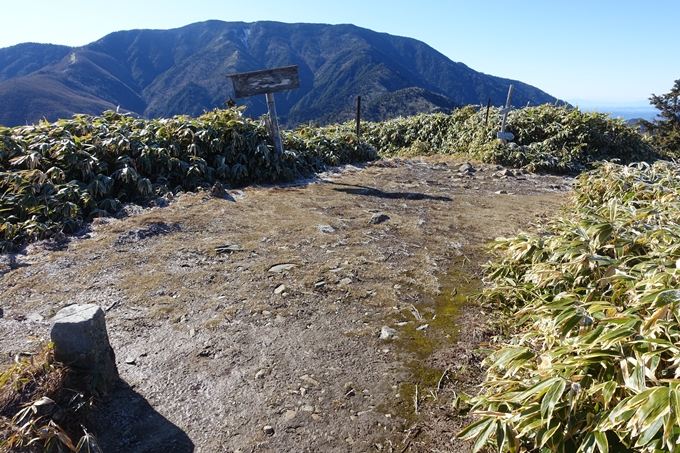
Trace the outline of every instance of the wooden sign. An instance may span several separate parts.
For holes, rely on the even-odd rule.
[[[235,92],[235,96],[239,98],[252,96],[262,94],[266,94],[269,116],[267,123],[268,134],[276,149],[277,154],[281,155],[284,151],[283,145],[280,134],[273,93],[295,89],[300,87],[299,79],[297,70],[298,65],[291,66],[257,71],[236,74],[225,76],[231,79]]]
[[[297,65],[292,66],[228,75],[232,82],[236,97],[241,98],[260,94],[264,94],[285,91],[300,88]]]

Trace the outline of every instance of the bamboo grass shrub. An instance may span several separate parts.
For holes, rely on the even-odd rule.
[[[644,161],[651,162],[661,157],[646,138],[630,127],[620,118],[612,118],[608,115],[596,112],[586,112],[564,106],[557,106],[546,105],[511,111],[508,120],[508,128],[515,136],[515,144],[493,149],[486,158],[505,165],[521,166],[531,171],[548,171],[566,173],[578,173],[592,168],[595,162],[615,159],[622,163],[628,163]]]
[[[507,128],[516,135],[516,143],[503,144],[495,138],[501,120],[500,109],[491,109],[487,122],[485,109],[479,111],[473,106],[462,107],[449,115],[438,113],[391,120],[380,123],[362,123],[362,138],[356,137],[352,123],[318,127],[304,126],[282,133],[286,152],[278,157],[267,143],[265,128],[261,123],[242,117],[239,109],[214,110],[196,118],[181,116],[163,119],[145,120],[109,111],[100,116],[81,115],[69,120],[0,129],[0,251],[8,251],[18,244],[77,231],[82,223],[95,217],[114,214],[126,202],[149,204],[165,194],[206,188],[218,181],[231,185],[288,180],[322,170],[328,166],[375,159],[379,156],[448,154],[537,171],[576,173],[590,167],[598,160],[618,159],[623,163],[644,160],[652,161],[658,157],[646,139],[621,121],[603,115],[548,105],[511,111]]]
[[[680,167],[675,163],[660,161],[653,164],[617,165],[609,162],[580,177],[569,215],[554,220],[541,234],[525,234],[495,241],[493,247],[503,258],[488,267],[488,276],[494,287],[486,292],[487,301],[500,308],[511,310],[516,316],[519,333],[492,350],[486,361],[489,367],[482,393],[471,399],[472,413],[481,417],[458,435],[474,441],[474,452],[487,445],[500,451],[583,452],[641,452],[680,451]]]
[[[83,221],[115,213],[124,202],[147,204],[169,192],[190,191],[208,187],[218,181],[232,185],[289,180],[318,171],[328,165],[376,159],[376,150],[365,142],[359,141],[349,129],[338,127],[321,128],[311,132],[302,130],[284,133],[287,151],[280,157],[267,145],[265,128],[260,123],[242,117],[238,108],[208,112],[199,118],[180,116],[167,119],[144,120],[110,111],[100,116],[81,115],[69,120],[12,128],[0,128],[0,251],[8,251],[18,244],[76,231]]]
[[[377,149],[384,156],[391,156],[399,154],[415,155],[424,154],[471,154],[474,149],[487,146],[495,141],[495,132],[498,127],[495,120],[498,109],[493,109],[489,123],[485,124],[483,113],[478,111],[474,106],[467,106],[456,110],[449,115],[441,113],[427,114],[421,114],[406,118],[397,118],[378,123],[362,123],[365,139]]]
[[[487,122],[486,109],[478,110],[472,105],[458,109],[449,116],[439,113],[394,119],[379,123],[370,123],[361,126],[366,132],[366,140],[378,149],[382,155],[456,154],[478,159],[485,162],[525,168],[530,171],[545,171],[559,173],[579,173],[592,167],[593,163],[604,160],[618,159],[622,163],[656,160],[660,157],[647,139],[620,119],[595,112],[583,112],[577,109],[547,104],[510,111],[506,129],[515,135],[515,141],[506,144],[495,139],[502,117],[499,108],[490,109]]]

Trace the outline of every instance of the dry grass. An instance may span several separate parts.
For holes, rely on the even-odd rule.
[[[42,347],[40,351],[34,354],[16,355],[14,364],[0,376],[0,446],[0,452],[28,452],[47,451],[56,446],[67,448],[72,451],[78,451],[73,439],[80,439],[83,433],[81,426],[87,415],[91,401],[82,390],[76,389],[85,387],[86,382],[69,369],[54,362],[51,344]],[[86,435],[84,441],[97,443],[90,436]]]

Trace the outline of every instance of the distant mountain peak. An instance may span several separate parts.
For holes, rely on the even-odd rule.
[[[333,122],[348,119],[359,94],[365,100],[367,120],[380,119],[467,104],[485,104],[490,97],[494,105],[503,105],[510,82],[515,84],[514,105],[553,103],[555,98],[527,84],[476,72],[462,63],[452,61],[423,42],[373,31],[352,25],[294,24],[267,21],[248,23],[211,20],[169,30],[131,30],[111,33],[92,43],[78,48],[28,43],[0,49],[0,124],[13,125],[37,122],[44,117],[50,120],[79,113],[100,114],[102,109],[119,107],[145,117],[166,117],[178,114],[196,115],[220,106],[235,93],[225,75],[282,66],[299,65],[300,89],[276,94],[277,109],[284,124],[291,125],[312,121]],[[267,111],[263,95],[236,101],[247,106],[246,114],[256,117]]]

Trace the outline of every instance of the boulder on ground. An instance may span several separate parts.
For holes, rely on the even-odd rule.
[[[108,386],[115,383],[119,377],[115,362],[115,353],[110,345],[106,328],[104,312],[98,305],[92,304],[84,305],[70,305],[60,310],[53,319],[50,334],[51,340],[54,344],[54,350],[55,360],[84,372],[94,372],[96,377],[101,377],[104,384]]]

